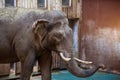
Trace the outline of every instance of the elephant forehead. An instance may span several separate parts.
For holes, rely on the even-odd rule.
[[[50,24],[55,24],[53,23],[61,22],[61,24],[66,24],[64,23],[68,24],[69,23],[67,18],[63,17],[65,18],[53,18],[49,20],[50,19],[46,19],[48,20]]]
[[[41,18],[44,18],[48,20],[49,21],[54,21],[62,19],[67,18],[65,14],[63,12],[55,10],[51,11],[47,11],[42,14],[41,13]]]
[[[69,23],[67,18],[61,18],[63,19],[59,19],[55,21],[54,22],[54,23],[59,22],[61,22],[62,25],[67,24],[68,26]]]
[[[50,15],[48,16],[59,19],[66,18],[67,18],[65,14],[63,12],[56,10],[52,10],[54,11],[46,12],[46,15]]]

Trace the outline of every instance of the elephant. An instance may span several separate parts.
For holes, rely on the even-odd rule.
[[[89,69],[84,69],[79,66],[78,63],[81,64],[89,64],[89,65],[93,62],[81,60],[75,57],[74,58],[73,41],[73,37],[72,30],[69,26],[69,23],[67,18],[65,14],[61,11],[54,10],[52,11],[47,11],[41,14],[34,11],[32,11],[23,15],[15,20],[12,21],[6,20],[1,19],[0,22],[0,63],[9,63],[21,61],[21,80],[30,80],[31,72],[32,74],[33,66],[37,60],[41,70],[41,72],[42,80],[51,80],[51,71],[52,57],[52,53],[53,51],[60,56],[60,57],[65,63],[66,67],[70,73],[71,72],[74,75],[78,77],[87,77],[93,75],[98,69],[103,67],[103,65],[98,65],[93,67]]]

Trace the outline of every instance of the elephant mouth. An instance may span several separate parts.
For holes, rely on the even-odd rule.
[[[64,56],[64,53],[60,52],[59,54],[62,59],[66,62],[68,62],[72,59],[73,59],[78,62],[80,63],[87,64],[92,64],[92,62],[90,61],[86,61],[76,58],[77,57],[68,58]],[[68,52],[68,54],[69,54],[69,53]]]

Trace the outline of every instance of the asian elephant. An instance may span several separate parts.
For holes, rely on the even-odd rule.
[[[37,14],[39,13],[32,11],[34,12],[30,12],[22,16],[14,21],[10,22],[9,20],[0,20],[0,63],[5,63],[16,62],[20,61],[22,66],[21,67],[21,80],[30,80],[30,76],[32,72],[35,62],[38,61],[39,65],[41,70],[42,80],[51,80],[51,73],[52,55],[52,51],[56,52],[56,54],[58,54],[65,63],[68,70],[69,71],[74,75],[80,77],[86,77],[90,76],[95,73],[98,69],[104,67],[101,65],[99,65],[95,67],[88,69],[83,69],[78,66],[77,62],[86,64],[90,64],[92,62],[86,61],[84,61],[74,57],[73,44],[73,37],[72,30],[69,26],[68,20],[66,16],[63,12],[59,11],[47,11],[41,14]]]

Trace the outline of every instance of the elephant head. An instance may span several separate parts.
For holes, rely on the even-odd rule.
[[[74,58],[73,42],[73,34],[72,30],[69,26],[68,20],[65,14],[59,11],[49,11],[42,14],[41,15],[40,19],[36,20],[33,25],[32,27],[35,29],[33,29],[35,34],[39,37],[39,41],[38,39],[39,43],[40,41],[39,45],[37,44],[35,44],[41,47],[37,49],[44,49],[50,51],[55,51],[61,58],[65,63],[67,67],[68,71],[69,71],[76,76],[81,77],[86,77],[90,76],[95,73],[98,69],[102,67],[101,65],[97,66],[98,67],[94,67],[91,69],[85,70],[79,67],[78,62],[81,63],[85,64],[89,64],[93,63],[89,61],[84,61],[79,59],[75,57]]]

